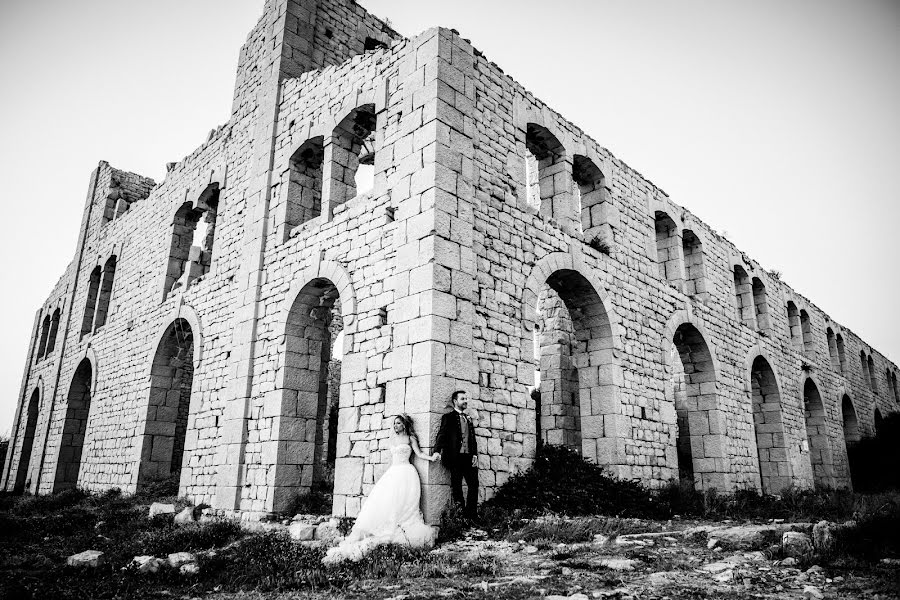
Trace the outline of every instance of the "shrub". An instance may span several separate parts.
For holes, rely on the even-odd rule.
[[[510,478],[484,506],[508,511],[519,510],[522,517],[528,518],[548,512],[569,516],[592,515],[633,516],[647,516],[656,513],[653,497],[638,482],[618,480],[608,476],[602,467],[590,462],[571,450],[560,446],[544,445],[539,449],[531,468]]]

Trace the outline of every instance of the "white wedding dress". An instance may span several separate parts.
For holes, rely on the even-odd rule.
[[[392,461],[390,466],[377,482],[364,502],[348,537],[336,547],[329,549],[323,561],[327,564],[350,560],[358,561],[372,548],[380,544],[396,543],[417,548],[433,546],[435,539],[435,529],[425,523],[420,508],[421,486],[418,473],[410,461],[412,450],[409,444],[400,444],[391,448]]]

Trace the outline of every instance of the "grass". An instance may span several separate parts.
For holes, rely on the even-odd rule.
[[[456,551],[430,553],[398,546],[380,546],[363,561],[325,568],[321,563],[324,549],[296,544],[282,533],[245,534],[234,521],[213,521],[176,527],[169,518],[147,519],[148,504],[154,500],[149,491],[127,498],[114,490],[97,496],[71,489],[59,494],[37,497],[0,496],[0,598],[57,598],[61,599],[114,598],[202,597],[215,589],[222,593],[277,592],[356,594],[361,582],[382,580],[431,581],[432,587],[455,582],[494,579],[510,570],[497,555],[463,557]],[[859,494],[843,491],[814,492],[789,490],[776,498],[745,491],[725,495],[676,486],[650,492],[634,481],[620,481],[608,476],[603,469],[560,447],[543,447],[533,468],[510,479],[483,508],[480,521],[474,525],[453,508],[443,516],[440,542],[460,538],[476,524],[496,540],[519,541],[556,552],[551,557],[560,569],[590,564],[581,550],[556,546],[590,541],[599,534],[611,537],[632,533],[661,530],[669,519],[727,520],[856,521],[835,533],[835,548],[818,563],[871,573],[873,563],[884,556],[900,556],[900,497],[897,493]],[[136,555],[164,556],[179,551],[196,552],[201,568],[200,575],[185,577],[170,569],[144,575],[127,566]],[[637,548],[626,550],[657,570],[690,569],[689,557]],[[89,549],[105,551],[108,563],[96,570],[66,568],[65,557]],[[171,491],[163,481],[154,490],[167,493]]]

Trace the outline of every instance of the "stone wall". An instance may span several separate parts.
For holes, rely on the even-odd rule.
[[[408,41],[350,0],[272,0],[241,51],[231,118],[190,155],[171,165],[161,184],[102,163],[92,175],[75,257],[36,315],[3,482],[4,488],[44,493],[74,485],[97,491],[117,486],[130,493],[152,479],[178,474],[182,495],[251,517],[287,509],[298,495],[333,482],[334,514],[353,516],[389,461],[390,418],[410,413],[424,449],[429,451],[452,390],[468,390],[479,443],[482,499],[531,461],[540,442],[563,443],[620,476],[659,486],[682,477],[701,488],[780,490],[783,486],[850,485],[845,443],[874,434],[874,419],[898,409],[897,367],[741,251],[522,87],[451,30],[432,29]],[[442,466],[415,460],[423,485],[423,511],[434,522],[448,499],[448,477]]]

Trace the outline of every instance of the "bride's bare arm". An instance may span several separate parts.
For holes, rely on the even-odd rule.
[[[420,458],[429,461],[435,460],[434,456],[430,456],[423,453],[420,448],[417,438],[411,436],[410,441],[410,445],[415,455]]]

